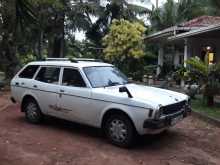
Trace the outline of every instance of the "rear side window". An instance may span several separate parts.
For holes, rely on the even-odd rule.
[[[26,78],[30,79],[33,78],[33,77],[39,66],[37,65],[30,65],[26,67],[18,76],[21,78]]]
[[[36,80],[47,83],[56,84],[58,84],[60,71],[60,68],[52,67],[42,67],[38,73],[36,77]]]

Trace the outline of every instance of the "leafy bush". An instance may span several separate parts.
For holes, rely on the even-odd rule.
[[[213,64],[209,65],[208,62],[204,62],[199,59],[201,58],[195,57],[188,59],[187,64],[190,66],[187,68],[187,72],[189,72],[189,77],[198,83],[202,90],[205,99],[206,97],[207,101],[207,104],[211,106],[212,105],[214,104],[214,96],[218,94],[220,94],[220,63],[216,64]]]

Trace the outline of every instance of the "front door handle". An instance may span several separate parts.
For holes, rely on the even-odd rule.
[[[63,93],[66,92],[62,89],[60,89],[59,97],[61,98]]]
[[[15,82],[15,85],[18,86],[19,86],[19,82]]]

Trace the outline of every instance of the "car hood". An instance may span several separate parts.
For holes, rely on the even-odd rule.
[[[146,101],[149,100],[154,103],[156,103],[162,106],[168,105],[171,104],[182,101],[188,99],[188,96],[184,94],[172,91],[159,88],[147,86],[132,84],[131,84],[126,85],[126,86],[134,98],[140,100]]]
[[[161,106],[164,106],[172,104],[188,99],[188,96],[184,94],[168,90],[153,87],[135,84],[127,84],[125,85],[130,92],[133,97],[132,99],[129,99],[127,93],[120,93],[119,91],[119,87],[121,86],[116,86],[103,88],[99,88],[95,89],[95,93],[99,95],[95,96],[99,99],[106,99],[109,101],[121,103],[122,102],[131,103],[137,105],[139,102],[141,105],[145,105],[145,107],[150,108],[157,108]]]

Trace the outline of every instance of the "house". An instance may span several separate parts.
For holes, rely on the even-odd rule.
[[[212,53],[213,57],[214,58],[212,62],[216,62],[220,61],[220,17],[208,16],[202,16],[176,26],[170,27],[161,31],[152,34],[146,37],[145,40],[147,42],[155,42],[158,46],[158,62],[157,75],[159,75],[161,71],[161,67],[163,66],[165,62],[170,62],[176,67],[180,65],[186,66],[185,61],[191,57],[196,56],[200,57],[203,61],[207,52]]]

